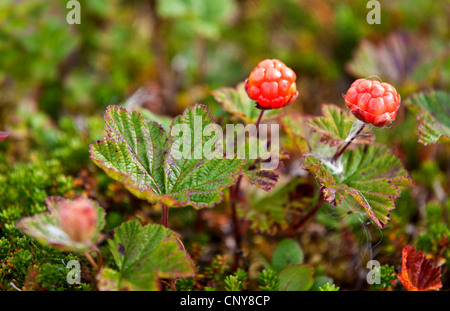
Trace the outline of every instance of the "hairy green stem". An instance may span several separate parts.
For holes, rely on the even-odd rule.
[[[335,163],[343,153],[349,146],[357,136],[359,136],[361,132],[362,132],[366,125],[364,122],[359,129],[350,139],[343,147],[337,150],[332,159],[332,163]]]

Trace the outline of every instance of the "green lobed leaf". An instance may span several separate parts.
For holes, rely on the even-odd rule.
[[[100,234],[105,224],[105,212],[95,201],[91,201],[91,203],[97,210],[97,222],[95,232],[90,240],[83,242],[77,242],[72,240],[69,236],[60,226],[59,213],[59,209],[62,204],[71,200],[59,197],[50,197],[46,199],[46,205],[49,212],[37,214],[30,217],[25,217],[19,220],[16,225],[22,231],[29,236],[34,238],[40,242],[51,246],[63,251],[85,251],[96,244],[100,239]]]
[[[247,159],[245,164],[242,169],[242,174],[251,185],[255,185],[259,188],[268,192],[276,185],[280,177],[280,173],[283,168],[284,164],[282,160],[289,158],[289,154],[280,147],[279,136],[279,128],[268,128],[267,124],[260,125],[259,135],[255,124],[249,124],[245,126],[235,127],[236,137],[235,142],[236,146],[234,152],[240,156]],[[270,131],[270,138],[266,133]],[[229,134],[227,128],[227,140]]]
[[[334,105],[323,105],[322,110],[323,116],[319,117],[314,117],[307,121],[307,125],[322,135],[321,141],[332,146],[339,145],[346,141],[351,134],[358,130],[362,123],[353,116],[351,112],[348,112]],[[352,143],[355,144],[369,144],[373,142],[374,138],[373,132],[367,126]]]
[[[243,174],[250,184],[255,185],[259,188],[265,191],[269,191],[274,188],[278,181],[280,177],[280,173],[284,165],[280,159],[278,165],[276,169],[270,170],[262,169],[261,166],[260,161],[254,161],[250,162],[243,167]]]
[[[304,180],[300,178],[294,178],[286,183],[283,181],[276,186],[273,190],[268,193],[264,191],[256,189],[247,196],[248,204],[244,206],[238,204],[238,212],[240,217],[250,222],[250,228],[258,233],[276,234],[279,231],[286,230],[289,225],[287,220],[289,215],[295,209],[306,208],[312,199],[304,195],[297,200],[293,200],[290,195],[295,192],[297,188]]]
[[[401,162],[387,147],[378,145],[372,145],[368,146],[360,146],[353,150],[346,151],[341,158],[340,163],[336,166],[325,161],[321,161],[318,157],[311,154],[303,156],[301,166],[315,175],[316,179],[320,182],[322,193],[325,199],[334,206],[342,205],[351,208],[362,206],[368,215],[380,228],[384,227],[390,218],[390,211],[395,208],[394,199],[400,196],[399,186],[411,185],[412,181]]]
[[[284,131],[287,135],[287,141],[285,145],[289,150],[293,150],[301,154],[305,154],[315,147],[315,146],[320,140],[321,135],[313,131],[307,124],[310,119],[311,118],[298,113],[292,113],[294,114],[284,115],[279,117],[279,121]]]
[[[261,111],[261,110],[255,107],[255,102],[249,98],[245,90],[244,83],[240,82],[235,88],[226,87],[211,91],[216,101],[222,104],[223,110],[224,110],[239,118],[247,124],[254,123],[256,122]],[[265,120],[277,117],[281,113],[281,109],[274,109],[270,110],[266,110],[263,116],[262,120]]]
[[[256,148],[260,151],[259,145],[264,144],[271,145],[270,156],[267,160],[262,161],[259,159],[249,159],[243,169],[243,175],[250,183],[266,191],[270,191],[278,181],[279,177],[279,173],[283,166],[281,159],[287,157],[287,154],[279,149],[275,150],[276,146],[270,144],[270,139],[261,137],[256,141],[252,141],[252,135],[250,129],[248,129],[249,134],[249,138],[242,142],[245,146],[246,158],[249,158],[250,148]],[[239,118],[247,124],[246,130],[248,126],[256,122],[261,111],[255,107],[254,101],[249,98],[245,90],[244,83],[239,83],[236,88],[223,88],[213,91],[214,98],[222,104],[224,110]],[[274,156],[278,156],[279,161],[279,165],[272,169],[265,169],[260,167],[262,162],[270,162],[270,159],[274,160]],[[277,117],[280,113],[279,109],[265,111],[262,120],[265,120]],[[254,137],[256,137],[256,126],[255,133]]]
[[[417,113],[418,128],[419,134],[419,142],[425,145],[439,143],[450,142],[450,93],[442,91],[433,91],[429,93],[417,93],[406,100],[405,104],[413,111]]]
[[[133,220],[123,223],[120,227],[116,228],[113,239],[108,240],[108,245],[118,270],[114,270],[110,268],[104,268],[97,277],[98,281],[98,286],[100,290],[158,290],[159,278],[181,278],[194,276],[195,272],[194,266],[189,256],[181,247],[178,241],[178,235],[169,229],[160,225],[150,224],[143,226],[137,221]]]
[[[272,259],[272,266],[275,271],[279,272],[285,268],[292,265],[298,264],[302,264],[304,259],[304,255],[302,250],[299,244],[295,240],[289,239],[285,239],[280,241],[277,246],[274,252]]]
[[[305,264],[295,264],[297,265],[292,265],[282,270],[278,275],[280,283],[279,290],[282,291],[308,291],[312,286],[314,282],[313,276],[315,271],[313,267]]]
[[[163,115],[159,115],[154,113],[148,109],[144,108],[138,108],[134,110],[138,112],[146,119],[158,123],[159,123],[166,132],[170,132],[170,127],[172,123],[172,118],[168,116]]]
[[[213,131],[210,136],[203,137],[205,129],[215,125],[213,118],[209,116],[209,112],[204,105],[196,105],[186,109],[183,114],[174,120],[169,134],[156,122],[145,120],[138,112],[129,112],[125,109],[114,106],[108,107],[105,119],[108,127],[107,134],[103,139],[92,144],[90,150],[92,160],[112,178],[121,182],[135,195],[150,202],[161,202],[169,206],[176,207],[190,204],[197,208],[212,206],[222,200],[222,189],[230,186],[235,183],[237,176],[245,163],[245,159],[240,159],[231,154],[221,157],[206,158],[207,144],[211,142],[213,146],[220,146],[220,136]],[[176,142],[191,149],[184,155],[184,148],[174,148]],[[180,136],[174,129],[174,125],[177,129],[182,128],[187,132]],[[210,151],[217,153],[218,148]]]
[[[191,159],[182,158],[178,160],[174,155],[173,149],[171,147],[165,162],[165,168],[166,186],[167,192],[179,196],[183,196],[187,188],[190,192],[190,200],[198,207],[206,206],[221,201],[222,197],[221,188],[225,188],[231,185],[236,181],[235,179],[241,168],[245,163],[245,159],[234,158],[233,154],[231,159],[221,158],[204,159],[200,152],[201,159],[195,159],[200,146],[204,152],[206,140],[216,140],[221,137],[212,135],[201,140],[196,130],[205,131],[206,128],[214,124],[213,118],[209,116],[209,112],[203,105],[197,105],[190,108],[186,109],[184,113],[175,119],[172,125],[172,130],[175,125],[187,125],[191,130],[190,144],[193,155]],[[201,117],[201,123],[196,121]]]

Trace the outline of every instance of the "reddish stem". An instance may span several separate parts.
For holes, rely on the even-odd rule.
[[[323,197],[321,193],[320,196],[315,206],[310,210],[308,212],[303,218],[301,218],[299,222],[295,225],[293,229],[296,231],[301,229],[306,222],[314,215],[316,214],[316,213],[322,205],[323,201]]]
[[[237,211],[236,204],[238,200],[239,189],[242,178],[242,175],[240,175],[237,180],[236,184],[230,189],[231,213],[232,220],[233,226],[233,233],[236,244],[234,254],[234,261],[232,271],[236,271],[239,265],[239,262],[241,258],[242,250],[241,251],[242,245],[242,238],[239,220],[237,215]],[[259,137],[259,126],[262,120],[265,110],[261,110],[257,120],[255,124],[257,133],[257,137]]]
[[[260,114],[259,115],[256,124],[255,122],[257,132],[257,136],[260,136],[258,135],[259,133],[259,127],[260,123],[262,120],[262,118],[264,114],[265,110],[261,110]]]
[[[167,228],[168,226],[169,208],[168,206],[162,203],[161,204],[161,224],[165,227]]]
[[[435,256],[435,258],[434,263],[436,267],[439,263],[439,260],[442,255],[449,245],[449,241],[445,238],[444,242],[441,246],[439,251]]]
[[[201,209],[197,211],[196,229],[196,234],[200,234],[203,233],[203,224],[204,218],[203,213],[204,215],[204,211],[205,210]]]
[[[236,243],[234,253],[234,261],[232,271],[236,271],[238,267],[241,256],[242,238],[239,224],[239,220],[237,214],[237,210],[236,205],[238,198],[239,187],[242,179],[242,175],[240,175],[237,180],[236,184],[230,190],[231,215],[233,226],[233,232],[235,243]]]

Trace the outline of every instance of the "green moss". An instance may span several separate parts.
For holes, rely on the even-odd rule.
[[[397,276],[395,272],[395,268],[393,266],[385,265],[375,269],[379,269],[380,277],[380,281],[377,285],[377,283],[372,284],[372,289],[375,290],[388,289],[392,287],[392,282],[397,279]]]
[[[440,254],[440,256],[446,259],[446,265],[450,265],[450,250],[447,246],[450,235],[450,231],[446,215],[447,215],[449,211],[450,199],[444,204],[433,202],[426,205],[426,229],[418,237],[416,247],[426,253],[434,254],[435,255]]]
[[[2,185],[0,192],[0,288],[6,290],[22,289],[73,290],[81,290],[91,287],[85,281],[80,284],[69,285],[66,280],[67,271],[64,264],[73,259],[82,262],[80,258],[68,253],[64,253],[41,244],[23,234],[15,225],[18,220],[23,217],[46,211],[45,200],[46,196],[62,196],[75,190],[72,178],[63,174],[64,169],[58,160],[40,161],[10,165],[2,155],[0,155],[0,181]],[[88,267],[87,263],[83,264]]]
[[[71,269],[67,267],[67,263],[72,260],[80,261],[81,271],[83,271],[83,266],[87,264],[80,258],[72,254],[70,254],[65,257],[59,262],[53,263],[43,263],[38,271],[37,276],[37,282],[41,287],[43,289],[51,291],[74,290],[91,290],[91,285],[86,283],[86,280],[83,280],[83,272],[81,274],[81,283],[79,284],[74,283],[70,285],[67,281],[67,276]]]
[[[258,272],[258,283],[260,284],[259,288],[264,291],[277,291],[279,288],[279,283],[278,274],[276,271],[269,269],[265,269],[260,272]]]

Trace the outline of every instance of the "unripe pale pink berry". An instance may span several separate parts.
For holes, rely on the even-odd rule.
[[[97,223],[97,210],[90,200],[81,197],[70,201],[66,201],[61,205],[59,210],[60,226],[74,242],[83,242],[91,238],[95,232]]]

